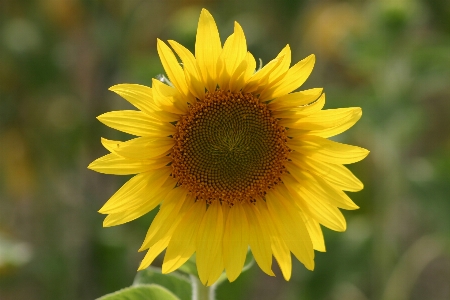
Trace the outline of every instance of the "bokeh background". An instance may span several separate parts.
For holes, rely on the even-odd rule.
[[[381,0],[365,1],[261,0],[185,1],[98,0],[1,0],[0,5],[0,300],[34,299],[57,300],[92,299],[130,285],[143,254],[136,252],[155,213],[118,227],[102,228],[103,216],[96,211],[129,177],[100,175],[85,168],[91,161],[107,153],[100,143],[100,137],[128,138],[96,121],[96,116],[107,111],[132,108],[129,104],[106,89],[117,83],[151,84],[151,78],[164,72],[156,51],[156,38],[177,40],[193,51],[199,13],[202,7],[209,9],[216,19],[223,40],[232,32],[235,19],[245,30],[250,52],[267,63],[289,42],[295,62],[312,53],[316,54],[316,68],[304,88],[324,87],[327,94],[326,108],[358,106],[363,108],[363,118],[351,129],[336,140],[369,148],[372,152],[365,160],[349,167],[365,184],[365,190],[350,195],[362,209],[344,212],[348,222],[348,230],[342,234],[324,229],[328,253],[316,253],[316,269],[311,273],[295,260],[291,282],[285,282],[276,266],[277,278],[266,276],[255,266],[233,283],[220,286],[217,299],[306,300],[450,300],[450,3],[446,0]]]

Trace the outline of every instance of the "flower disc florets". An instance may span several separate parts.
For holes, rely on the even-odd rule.
[[[207,93],[204,100],[198,102],[191,107],[189,113],[178,122],[176,132],[174,136],[175,144],[172,154],[173,158],[173,174],[179,183],[200,199],[204,199],[210,202],[216,200],[232,205],[237,201],[251,201],[264,196],[267,191],[280,182],[280,177],[285,171],[284,164],[290,151],[286,144],[287,140],[284,127],[278,125],[277,120],[273,118],[265,104],[261,104],[257,98],[251,93],[235,93],[227,91],[217,90],[211,93]]]

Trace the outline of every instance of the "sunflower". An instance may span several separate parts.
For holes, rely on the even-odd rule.
[[[199,278],[204,285],[212,285],[224,270],[229,280],[234,281],[241,273],[249,246],[258,266],[266,273],[273,276],[272,255],[276,259],[285,279],[290,280],[292,267],[291,253],[311,271],[314,267],[314,250],[326,251],[321,226],[337,231],[345,231],[347,222],[338,208],[353,210],[358,208],[344,191],[359,191],[364,185],[343,165],[361,161],[369,152],[359,147],[339,143],[326,139],[347,130],[361,118],[361,108],[346,108],[322,110],[326,95],[318,88],[295,92],[306,80],[313,69],[315,58],[312,54],[291,67],[291,51],[288,45],[269,63],[256,71],[256,61],[247,48],[243,30],[238,23],[234,23],[234,31],[222,45],[214,19],[207,9],[202,9],[199,20],[194,54],[175,41],[168,41],[171,47],[157,39],[157,51],[169,80],[165,82],[154,79],[151,87],[133,84],[120,84],[109,88],[140,110],[112,111],[99,116],[100,121],[109,127],[138,137],[127,141],[101,140],[102,144],[110,153],[92,162],[88,167],[100,173],[122,175],[136,174],[117,191],[98,212],[107,215],[103,226],[115,226],[138,218],[159,206],[159,210],[148,231],[140,250],[148,250],[140,265],[139,270],[148,267],[159,254],[165,250],[162,273],[172,272],[182,265],[195,253]]]

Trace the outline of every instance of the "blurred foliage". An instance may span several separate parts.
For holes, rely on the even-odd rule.
[[[89,162],[107,152],[100,145],[100,137],[128,138],[97,123],[96,116],[107,111],[130,108],[129,104],[106,90],[116,83],[138,83],[151,85],[151,78],[164,72],[156,52],[156,38],[177,40],[193,51],[197,21],[201,7],[208,8],[215,17],[223,39],[232,32],[234,19],[241,23],[253,55],[268,63],[287,42],[292,46],[294,62],[313,52],[317,58],[316,68],[304,88],[324,87],[327,94],[327,108],[354,106],[363,107],[363,117],[353,129],[336,138],[340,141],[363,146],[372,151],[367,159],[350,167],[365,184],[364,191],[350,195],[362,209],[345,212],[349,224],[346,233],[337,233],[324,229],[328,253],[316,253],[316,269],[311,273],[296,261],[291,282],[284,282],[275,262],[276,278],[265,276],[256,266],[232,283],[225,282],[218,290],[218,299],[405,300],[450,299],[450,198],[450,3],[446,0],[353,0],[343,1],[269,0],[229,1],[185,0],[181,1],[97,0],[2,0],[0,6],[0,299],[92,299],[128,286],[132,283],[142,254],[136,252],[155,213],[119,227],[102,228],[102,216],[96,212],[127,178],[102,175],[85,169]]]

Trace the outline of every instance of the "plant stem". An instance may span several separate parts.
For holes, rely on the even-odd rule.
[[[215,285],[211,286],[204,286],[196,276],[190,274],[190,278],[192,283],[192,293],[193,291],[192,298],[194,300],[215,300]]]

